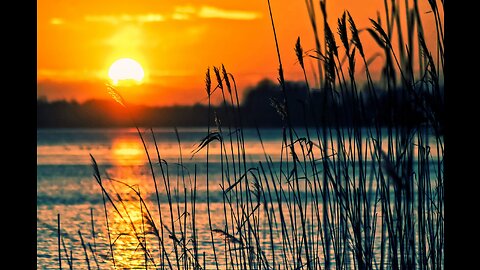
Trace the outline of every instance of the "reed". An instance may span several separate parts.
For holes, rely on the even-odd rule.
[[[84,240],[83,238],[80,230],[78,230],[78,232],[81,242],[82,247],[84,252],[85,258],[87,265],[88,270],[90,270],[91,269],[90,264],[90,262],[87,250],[86,243],[85,245]]]
[[[61,240],[61,231],[60,218],[60,214],[57,214],[57,236],[58,254],[58,258],[59,268],[62,269],[61,251],[61,244],[60,246]]]
[[[283,100],[271,100],[283,122],[279,159],[275,161],[266,152],[261,128],[255,129],[263,151],[263,160],[248,160],[241,108],[234,76],[226,71],[225,66],[213,67],[214,83],[208,67],[205,76],[205,87],[208,99],[207,133],[192,150],[192,157],[205,152],[206,199],[199,201],[196,163],[192,175],[184,163],[179,132],[175,129],[179,152],[178,163],[172,164],[163,159],[153,128],[150,133],[158,160],[151,159],[145,134],[135,125],[143,145],[155,188],[155,196],[152,200],[136,188],[116,179],[102,178],[99,167],[92,155],[94,176],[102,193],[108,251],[113,268],[121,267],[115,260],[120,247],[109,222],[116,214],[129,230],[133,244],[144,257],[143,267],[160,269],[351,269],[443,269],[444,231],[443,124],[443,42],[442,15],[436,1],[429,1],[436,23],[436,51],[432,51],[425,42],[418,1],[407,2],[401,7],[399,1],[385,1],[385,18],[370,19],[371,26],[364,31],[357,28],[354,18],[346,11],[338,20],[335,34],[327,20],[327,1],[319,1],[322,19],[318,21],[313,1],[306,1],[315,41],[314,55],[305,51],[298,37],[294,48],[309,94],[301,101],[305,125],[299,127],[292,124],[291,98],[283,70],[272,7],[267,0],[278,61],[278,88],[283,94]],[[385,59],[381,79],[375,82],[369,70],[370,62],[377,57]],[[219,169],[221,199],[213,200],[211,180],[214,169]],[[98,269],[100,264],[96,258],[98,240],[96,236],[92,209],[91,215],[93,248],[88,244]],[[307,76],[308,72],[320,73],[321,90],[312,88]],[[224,114],[217,113],[211,102],[212,95],[221,95]],[[141,220],[135,220],[126,204],[127,200],[134,201],[141,214]],[[365,38],[373,38],[381,53],[367,51],[363,43]],[[305,56],[316,61],[316,71],[307,71]],[[208,221],[196,220],[200,207],[206,207]],[[114,99],[127,109],[126,102],[114,89],[110,89]],[[128,200],[114,186],[125,186],[133,195]],[[322,96],[321,108],[313,106],[313,92]],[[203,244],[199,238],[199,228],[204,228],[209,241]],[[218,162],[211,162],[213,146],[219,147]],[[61,268],[60,236],[60,215],[58,221],[58,241],[59,263]],[[79,231],[88,266],[88,252]],[[221,224],[211,222],[214,211]],[[404,18],[406,23],[406,35],[400,24]],[[66,256],[71,269],[73,257]],[[157,180],[156,175],[161,175],[163,184]],[[171,177],[172,167],[178,177]],[[318,25],[324,26],[321,37]],[[418,59],[414,53],[414,48],[418,49]],[[150,209],[156,204],[156,214]],[[211,208],[217,202],[221,207]],[[313,126],[306,120],[313,119]]]

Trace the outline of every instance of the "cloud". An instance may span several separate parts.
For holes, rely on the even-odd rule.
[[[191,19],[191,16],[198,12],[197,11],[196,8],[190,5],[186,5],[188,6],[179,6],[175,7],[175,9],[171,17],[175,20],[187,20]]]
[[[96,22],[114,24],[118,24],[122,22],[130,22],[145,23],[160,22],[165,21],[165,17],[163,15],[154,13],[147,13],[149,14],[128,15],[130,14],[114,15],[86,15],[84,18],[85,21],[90,22]]]
[[[187,20],[191,19],[194,14],[197,18],[210,19],[216,19],[239,20],[253,20],[257,19],[261,17],[261,13],[256,12],[252,11],[230,10],[209,6],[202,6],[200,9],[190,5],[185,6],[177,6],[174,11],[171,17],[175,20]]]
[[[202,18],[214,18],[234,20],[253,20],[257,19],[261,17],[261,14],[257,12],[249,11],[231,10],[227,10],[209,6],[203,6],[198,13],[198,16]]]
[[[187,6],[176,6],[175,9],[175,13],[188,14],[193,14],[197,12],[197,10],[194,6],[190,5],[185,5]]]
[[[211,6],[205,6],[197,7],[190,5],[186,5],[184,6],[176,6],[172,13],[166,15],[157,13],[139,14],[134,15],[130,14],[108,15],[87,15],[83,17],[86,22],[105,23],[114,25],[126,22],[147,23],[163,22],[168,19],[177,20],[190,20],[195,18],[208,19],[242,20],[253,20],[261,18],[261,13],[253,11],[248,11],[224,9]],[[62,24],[63,20],[54,17],[51,21],[52,24]]]
[[[137,20],[140,22],[144,23],[145,22],[160,22],[165,21],[165,17],[163,15],[157,14],[144,14],[146,15],[141,15],[137,16]]]
[[[88,70],[82,69],[84,70],[64,69],[60,70],[56,69],[37,69],[37,81],[51,80],[60,81],[67,81],[86,80],[86,81],[94,79],[105,79],[107,75],[105,71],[101,70]]]

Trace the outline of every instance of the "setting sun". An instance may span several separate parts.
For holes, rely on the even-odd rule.
[[[110,67],[108,73],[109,78],[112,80],[116,86],[120,81],[129,81],[133,80],[140,83],[144,77],[144,71],[141,65],[136,61],[132,59],[128,58],[123,58],[115,61]]]

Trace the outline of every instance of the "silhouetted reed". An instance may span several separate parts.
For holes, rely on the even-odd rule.
[[[159,269],[319,269],[443,269],[444,229],[443,128],[443,41],[442,16],[435,1],[429,1],[436,23],[437,50],[432,52],[426,44],[417,1],[405,2],[407,37],[401,29],[402,18],[398,1],[385,1],[385,21],[370,19],[371,25],[363,34],[356,26],[354,18],[346,11],[338,20],[336,35],[326,20],[326,0],[320,2],[323,21],[317,22],[313,1],[306,1],[315,41],[314,54],[305,53],[298,37],[294,49],[309,92],[306,99],[301,100],[304,118],[312,117],[314,126],[293,127],[290,117],[292,113],[288,96],[272,9],[267,0],[278,59],[278,88],[283,94],[283,100],[271,100],[283,123],[279,162],[274,162],[265,150],[261,130],[257,128],[258,137],[264,153],[264,160],[248,161],[238,93],[234,77],[222,66],[213,68],[216,83],[212,81],[208,67],[205,82],[208,99],[207,132],[192,151],[192,157],[202,152],[206,153],[206,205],[208,221],[196,220],[199,203],[197,191],[197,164],[192,176],[184,165],[179,133],[175,128],[179,149],[178,164],[170,164],[162,158],[153,129],[149,129],[158,159],[151,159],[144,136],[133,120],[147,156],[155,190],[155,199],[151,202],[140,193],[140,188],[131,186],[119,180],[101,177],[100,169],[92,155],[94,176],[102,192],[109,256],[106,261],[114,268],[121,267],[115,260],[120,235],[114,237],[109,220],[114,213],[129,228],[137,249],[144,253],[143,267]],[[222,215],[223,227],[213,227],[212,220],[210,175],[212,166],[220,166]],[[365,51],[362,38],[372,37],[385,60],[380,82],[373,81],[368,65],[381,54]],[[135,202],[141,213],[141,221],[133,220],[122,194],[114,189],[115,184],[126,187],[134,194],[127,200]],[[91,212],[93,248],[79,234],[89,268],[87,244],[99,269],[95,254],[99,253]],[[198,231],[200,222],[208,222],[209,244],[201,247],[209,252],[199,252]],[[315,73],[320,75],[315,83],[309,82],[304,56],[317,62]],[[322,86],[322,110],[314,109],[311,92],[318,91],[309,87],[313,84]],[[61,235],[59,215],[58,220],[58,261],[61,268],[61,242],[71,270],[74,256],[69,256]],[[211,105],[211,96],[221,94],[225,119],[218,117]],[[210,163],[210,145],[220,146],[220,163]],[[372,114],[364,108],[373,107],[378,112],[381,106],[388,106],[388,115]],[[112,98],[128,110],[125,100],[111,87]],[[412,113],[419,114],[418,122],[407,119]],[[160,169],[163,186],[156,179],[156,169]],[[357,59],[363,65],[361,75],[356,71]],[[378,97],[387,95],[388,104],[381,104]],[[170,177],[170,168],[177,169],[177,178]],[[380,117],[388,118],[387,125],[380,125]],[[323,24],[323,38],[316,26]],[[415,46],[418,50],[417,61],[412,51]],[[361,89],[359,75],[367,85]],[[156,205],[157,213],[151,212],[151,203]],[[159,189],[166,195],[166,201],[160,197]],[[352,113],[345,113],[341,108],[349,108]],[[397,39],[398,47],[391,43]]]

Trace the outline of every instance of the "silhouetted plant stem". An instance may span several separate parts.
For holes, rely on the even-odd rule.
[[[90,266],[89,259],[85,243],[84,242],[82,235],[80,231],[80,229],[78,232],[84,252],[87,265],[87,267],[89,270],[91,269]]]
[[[60,213],[58,213],[57,216],[57,238],[58,252],[58,256],[59,268],[62,269],[61,249],[61,244],[60,246],[61,240],[61,232],[60,217]]]

